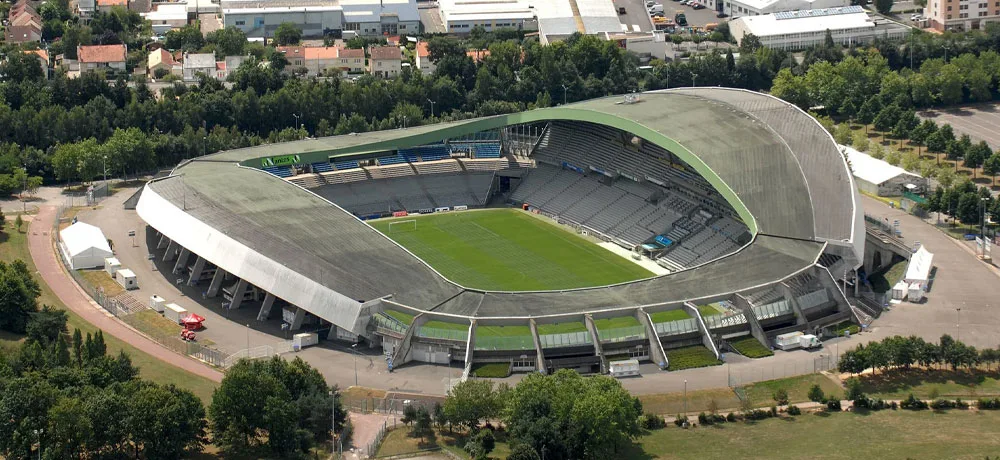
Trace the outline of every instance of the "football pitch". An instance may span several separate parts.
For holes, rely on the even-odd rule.
[[[554,290],[606,285],[650,277],[652,273],[638,265],[556,225],[516,209],[491,209],[388,219],[370,222],[373,227],[405,247],[451,280],[468,288],[505,291]]]

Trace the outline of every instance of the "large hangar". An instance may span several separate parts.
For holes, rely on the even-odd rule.
[[[257,319],[266,320],[276,304],[295,311],[289,326],[296,330],[306,317],[318,317],[341,337],[383,346],[391,363],[464,361],[467,373],[474,362],[511,361],[515,370],[592,366],[606,371],[606,356],[627,355],[667,366],[665,349],[698,343],[719,355],[719,341],[750,334],[766,345],[778,334],[795,330],[815,331],[855,317],[837,280],[850,279],[864,252],[863,214],[848,165],[830,135],[806,113],[772,96],[735,89],[690,88],[602,98],[553,108],[404,129],[312,139],[223,152],[184,162],[170,176],[148,183],[135,209],[160,238],[152,254],[175,262],[174,272],[187,274],[192,284],[204,279],[207,296],[226,295],[232,308],[261,308]],[[625,248],[660,267],[655,276],[617,284],[548,291],[498,291],[462,286],[364,221],[371,218],[500,205],[529,210],[593,238]],[[635,321],[613,325],[601,321],[625,317]],[[579,331],[554,325],[579,323]]]

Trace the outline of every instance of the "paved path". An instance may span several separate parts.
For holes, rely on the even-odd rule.
[[[105,332],[160,360],[189,372],[217,382],[221,381],[223,373],[201,362],[173,352],[163,347],[120,322],[93,302],[79,287],[56,258],[51,234],[56,216],[56,207],[47,205],[40,208],[39,212],[32,220],[28,237],[30,252],[38,273],[55,294],[69,309]]]

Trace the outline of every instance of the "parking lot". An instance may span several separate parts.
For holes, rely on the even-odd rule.
[[[665,18],[673,19],[677,11],[681,11],[684,13],[688,23],[688,27],[703,27],[707,24],[712,23],[720,23],[727,19],[720,19],[716,17],[717,11],[710,8],[706,8],[697,10],[690,6],[685,5],[681,5],[679,1],[667,1],[662,1]]]
[[[653,27],[645,5],[645,0],[613,0],[613,4],[616,11],[620,11],[620,8],[625,8],[626,14],[619,14],[619,21],[628,28],[628,31],[636,31],[634,26],[638,26],[640,32],[647,32],[652,31]]]
[[[956,135],[967,134],[972,138],[973,142],[986,141],[992,149],[1000,149],[1000,132],[997,128],[1000,124],[1000,104],[994,104],[990,103],[943,110],[931,110],[918,112],[918,116],[922,119],[930,119],[934,121],[940,126],[947,123],[953,127]]]

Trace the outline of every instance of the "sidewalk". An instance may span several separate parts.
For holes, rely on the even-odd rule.
[[[54,236],[50,234],[55,229],[56,207],[49,205],[41,207],[38,214],[34,216],[29,228],[29,249],[38,274],[67,308],[103,331],[160,360],[189,372],[217,382],[221,382],[223,373],[199,361],[172,352],[128,327],[100,308],[79,287],[57,259],[53,242]]]

